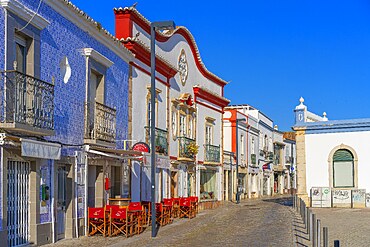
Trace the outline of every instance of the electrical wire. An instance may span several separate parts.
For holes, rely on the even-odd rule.
[[[40,0],[39,4],[36,11],[29,21],[27,23],[25,26],[18,30],[17,31],[17,32],[21,32],[22,31],[31,23],[34,18],[38,13],[39,10],[41,6],[41,4],[43,1],[44,0]]]

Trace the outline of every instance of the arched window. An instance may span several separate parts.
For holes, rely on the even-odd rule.
[[[339,149],[334,153],[333,158],[333,187],[354,187],[354,161],[353,154],[349,151],[346,149]]]

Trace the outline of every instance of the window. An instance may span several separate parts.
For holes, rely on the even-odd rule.
[[[205,143],[208,144],[212,144],[212,125],[206,124],[205,131]]]
[[[174,141],[177,137],[177,111],[175,106],[172,107],[171,116],[171,122],[172,134]]]
[[[240,138],[240,155],[243,156],[244,156],[244,151],[245,147],[244,142],[244,135],[241,135]]]
[[[251,139],[251,154],[255,154],[255,141],[253,136]]]
[[[15,40],[16,58],[16,67],[17,71],[22,73],[26,74],[27,56],[27,46],[26,39],[18,35],[15,35]]]
[[[149,85],[147,88],[148,89],[147,100],[147,126],[150,127],[151,123],[151,112],[153,108],[152,109],[151,102],[151,89]],[[159,95],[162,91],[160,89],[156,89],[155,107],[155,128],[158,124],[158,101]]]
[[[217,198],[216,192],[217,194],[216,185],[216,170],[206,169],[200,171],[200,200],[214,199]]]
[[[333,156],[333,186],[336,187],[354,187],[354,161],[353,156],[351,152],[345,149],[340,149],[335,152]]]
[[[187,134],[186,128],[187,130],[186,125],[187,125],[186,120],[186,115],[180,114],[180,121],[179,126],[180,124],[179,128],[180,126],[180,136],[183,137],[187,137],[186,132]]]
[[[189,115],[189,121],[188,136],[189,138],[194,139],[194,119],[192,115]]]
[[[263,150],[263,136],[262,132],[259,136],[259,149],[262,150]]]
[[[215,119],[210,117],[206,117],[205,130],[205,144],[213,144],[213,127],[215,124]]]

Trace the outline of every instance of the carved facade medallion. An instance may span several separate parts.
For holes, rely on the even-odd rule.
[[[178,65],[178,70],[180,75],[180,79],[183,86],[185,85],[188,75],[188,65],[186,55],[184,50],[182,48],[180,55],[179,54]]]

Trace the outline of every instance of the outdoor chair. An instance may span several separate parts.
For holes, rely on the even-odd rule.
[[[180,213],[180,199],[178,198],[172,198],[173,202],[173,210],[172,214],[173,216],[171,217],[175,218],[179,217]]]
[[[129,222],[131,227],[130,228],[130,235],[137,234],[141,233],[142,229],[143,219],[143,214],[144,212],[143,207],[140,202],[130,202],[128,206],[128,213],[130,222]]]
[[[156,222],[161,226],[163,226],[167,224],[168,222],[167,215],[162,203],[156,203]]]
[[[199,211],[199,201],[197,196],[192,196],[188,198],[192,201],[191,202],[195,213],[196,215]]]
[[[163,203],[165,212],[165,216],[166,216],[167,223],[172,223],[173,221],[173,217],[174,219],[173,215],[174,201],[173,199],[163,199]]]
[[[142,201],[142,203],[141,203],[143,207],[142,224],[144,226],[149,226],[151,222],[151,202],[147,201]]]
[[[181,218],[186,217],[190,219],[194,217],[194,212],[195,214],[194,207],[192,205],[190,198],[180,198],[179,217]]]
[[[106,227],[107,225],[105,212],[104,208],[90,208],[89,206],[88,211],[88,236],[92,236],[96,234],[97,233],[101,233],[104,237],[106,234]]]
[[[115,236],[121,233],[127,238],[128,236],[129,223],[128,221],[127,208],[111,207],[110,210],[109,220],[110,218],[109,226],[109,236]]]

